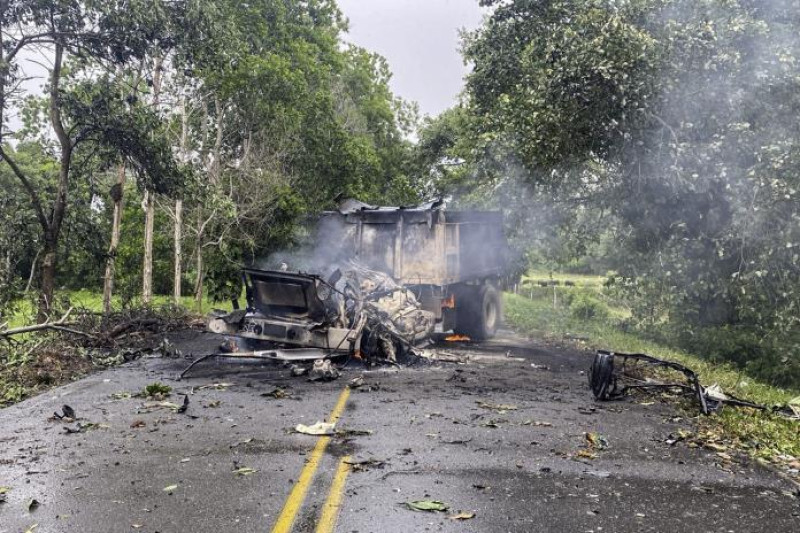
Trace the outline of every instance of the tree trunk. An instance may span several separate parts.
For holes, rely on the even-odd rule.
[[[195,287],[195,303],[198,312],[202,312],[203,288],[204,277],[203,252],[202,245],[198,245],[196,256],[196,263],[197,275]]]
[[[142,300],[144,304],[149,304],[152,299],[153,261],[153,235],[154,227],[155,205],[152,191],[145,191],[144,205],[145,213],[144,253],[143,266],[143,279]]]
[[[174,289],[173,298],[176,305],[180,305],[181,291],[182,267],[182,223],[183,201],[179,197],[175,202],[174,255]],[[186,105],[186,97],[184,96],[181,101],[181,153],[182,161],[185,165],[189,162],[188,137],[188,115]]]
[[[55,45],[53,66],[49,91],[49,113],[52,126],[58,140],[61,151],[58,184],[49,220],[47,221],[44,238],[44,254],[41,273],[41,292],[37,316],[38,322],[43,322],[48,319],[54,300],[58,242],[67,207],[67,196],[73,144],[66,131],[62,121],[60,105],[60,78],[64,49],[60,42]]]
[[[174,302],[176,305],[180,304],[181,292],[182,266],[182,219],[183,203],[181,199],[177,199],[175,203],[175,216],[174,239]]]
[[[144,243],[143,279],[142,300],[144,304],[149,304],[152,299],[153,265],[153,232],[155,212],[154,192],[145,190],[145,194],[144,205],[146,213]],[[152,103],[154,111],[158,114],[158,108],[160,101],[162,57],[158,56],[155,60],[153,76],[153,98]]]
[[[41,283],[37,316],[37,323],[45,323],[49,318],[50,311],[52,307],[55,289],[55,283],[57,248],[57,240],[48,234],[45,241],[43,258],[41,266]]]
[[[122,218],[123,208],[123,194],[126,178],[125,165],[121,163],[118,168],[118,177],[117,184],[111,189],[111,196],[114,203],[114,207],[112,225],[112,231],[106,266],[104,281],[103,300],[103,309],[105,314],[109,314],[112,310],[111,300],[113,295],[117,249],[119,244]]]

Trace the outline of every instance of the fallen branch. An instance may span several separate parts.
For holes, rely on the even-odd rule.
[[[0,331],[0,338],[7,338],[13,336],[37,331],[50,330],[60,331],[87,337],[92,338],[96,338],[94,335],[75,329],[65,326],[66,321],[73,310],[71,307],[60,319],[54,322],[47,322],[35,325],[9,329],[4,331]]]

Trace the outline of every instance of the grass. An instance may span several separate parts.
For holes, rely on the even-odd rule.
[[[611,308],[606,317],[593,319],[577,319],[563,298],[553,306],[552,288],[534,288],[532,292],[528,290],[525,295],[505,294],[505,320],[517,330],[527,335],[569,341],[588,349],[602,348],[620,352],[646,353],[653,356],[678,362],[691,368],[700,375],[701,382],[706,386],[717,383],[728,393],[758,403],[769,405],[785,404],[800,395],[800,391],[783,389],[760,382],[729,366],[711,363],[700,356],[654,342],[617,328],[618,318],[625,315],[627,311],[623,308]],[[726,446],[746,452],[758,458],[779,464],[793,464],[795,469],[800,459],[800,423],[774,414],[728,407],[713,416],[698,418],[699,431],[698,436],[707,440],[724,441]],[[556,294],[566,295],[568,290],[589,292],[594,296],[598,291],[597,285],[587,285],[584,289],[556,288]]]
[[[602,286],[606,278],[602,276],[592,275],[586,275],[562,273],[544,270],[530,270],[526,275],[522,276],[522,280],[523,286],[531,282],[534,284],[539,281],[559,281],[562,285],[566,281],[574,282],[578,287],[593,287],[597,288]]]
[[[102,293],[95,292],[88,290],[77,290],[75,291],[62,291],[55,296],[68,298],[71,307],[84,308],[98,313],[103,310]],[[33,301],[26,299],[18,302],[17,311],[8,318],[8,327],[12,328],[34,323],[36,315],[36,307]],[[200,310],[198,310],[193,296],[185,296],[180,299],[180,306],[203,315],[215,308],[231,310],[231,303],[214,303],[204,296]],[[173,300],[171,295],[154,295],[150,305],[156,307],[171,304]],[[112,300],[112,307],[117,310],[121,308],[121,300],[116,295]],[[141,300],[133,300],[130,306],[137,307],[142,305]]]

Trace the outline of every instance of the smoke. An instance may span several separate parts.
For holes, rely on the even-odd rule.
[[[289,271],[314,274],[326,277],[354,256],[353,244],[355,237],[356,226],[345,222],[343,218],[334,214],[328,216],[324,215],[299,227],[294,245],[272,253],[268,257],[256,262],[256,267],[265,270],[280,270],[285,267]]]

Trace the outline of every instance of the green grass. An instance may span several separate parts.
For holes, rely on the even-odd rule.
[[[554,272],[543,270],[530,270],[526,275],[522,276],[523,286],[531,282],[534,284],[539,281],[550,281],[548,280],[558,281],[562,284],[567,281],[573,282],[580,287],[601,287],[606,280],[605,276],[573,274]]]
[[[102,293],[85,290],[65,291],[57,293],[56,297],[64,297],[68,298],[71,306],[77,308],[83,308],[96,312],[102,311]],[[18,302],[18,309],[9,319],[8,327],[13,328],[35,323],[36,309],[34,302],[27,299]],[[193,296],[185,296],[180,299],[180,306],[202,315],[215,308],[230,310],[232,305],[228,302],[214,303],[204,296],[200,310],[198,310]],[[154,295],[150,306],[157,307],[172,303],[172,296],[166,295]],[[118,311],[121,307],[121,301],[115,295],[112,299],[112,308]],[[143,305],[141,300],[135,300],[130,304],[135,307]]]
[[[645,353],[653,356],[678,362],[691,368],[700,375],[701,382],[706,386],[717,383],[727,392],[741,398],[768,405],[785,404],[799,395],[800,391],[783,389],[760,382],[730,366],[711,363],[697,354],[692,354],[642,338],[633,333],[622,331],[616,327],[618,317],[625,314],[624,309],[612,310],[605,319],[579,320],[574,317],[564,299],[553,308],[552,289],[534,290],[534,296],[505,294],[505,320],[518,331],[530,336],[569,341],[588,349],[605,349],[621,352]],[[731,446],[767,460],[785,463],[787,459],[779,456],[792,456],[796,461],[800,456],[800,423],[776,415],[728,407],[719,414],[698,419],[701,432],[707,437],[722,437]],[[582,290],[588,290],[595,294],[596,288],[591,287]],[[556,289],[562,292],[568,289]]]

